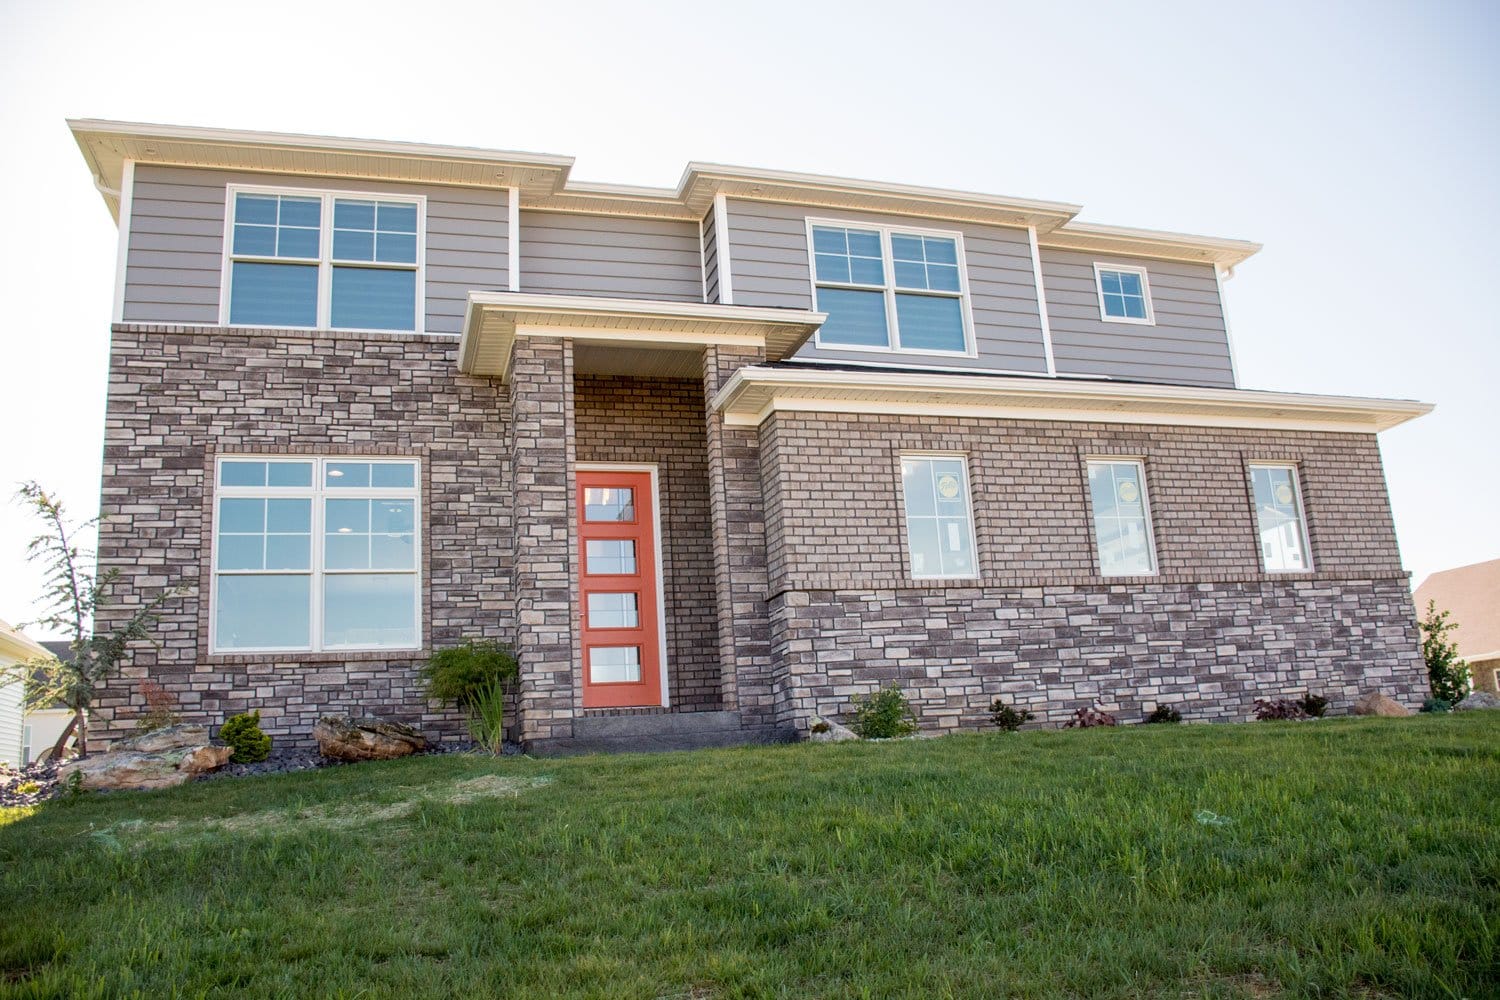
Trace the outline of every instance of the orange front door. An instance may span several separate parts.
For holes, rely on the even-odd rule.
[[[660,629],[660,598],[657,580],[653,477],[648,471],[577,471],[577,503],[580,551],[581,632],[584,708],[663,706]]]

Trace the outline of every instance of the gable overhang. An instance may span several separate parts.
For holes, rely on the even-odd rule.
[[[803,370],[792,367],[748,366],[737,371],[710,402],[731,426],[757,426],[774,413],[885,414],[930,417],[1039,420],[1369,433],[1380,432],[1432,411],[1432,404],[1412,401],[1181,386],[1005,376]]]
[[[711,211],[717,197],[786,203],[833,211],[860,211],[916,218],[1035,229],[1043,246],[1210,263],[1229,269],[1259,249],[1257,243],[1076,222],[1079,205],[950,189],[700,162],[689,163],[674,188],[585,182],[572,179],[573,157],[446,145],[84,119],[67,122],[112,216],[118,218],[125,162],[331,178],[348,178],[515,190],[520,209],[647,217],[699,222]]]
[[[714,345],[763,350],[768,361],[781,360],[796,352],[822,323],[827,314],[797,310],[664,301],[478,291],[470,292],[458,354],[461,373],[508,379],[511,355],[516,340],[528,337],[568,338],[580,344],[605,346],[626,354],[695,351]]]

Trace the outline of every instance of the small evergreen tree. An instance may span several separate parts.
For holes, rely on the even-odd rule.
[[[1457,644],[1446,637],[1459,626],[1450,620],[1450,612],[1446,610],[1439,612],[1434,601],[1430,600],[1425,614],[1419,622],[1422,638],[1422,649],[1429,676],[1431,692],[1434,698],[1455,705],[1466,697],[1470,690],[1470,675],[1467,663],[1459,658]]]

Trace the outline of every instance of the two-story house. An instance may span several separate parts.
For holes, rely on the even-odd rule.
[[[572,182],[569,158],[469,148],[80,120],[70,124],[119,231],[99,554],[134,601],[172,584],[190,587],[99,708],[117,729],[129,723],[136,678],[147,674],[176,694],[185,716],[209,722],[254,707],[275,736],[305,742],[319,713],[393,714],[442,735],[461,727],[451,708],[423,701],[414,671],[433,648],[476,635],[514,642],[520,661],[517,734],[536,750],[731,742],[792,737],[882,685],[900,684],[930,730],[980,726],[997,696],[1054,723],[1093,703],[1135,718],[1164,703],[1195,719],[1245,719],[1254,699],[1318,691],[1342,707],[1372,687],[1414,703],[1425,686],[1406,575],[1400,564],[1376,433],[1429,410],[1421,403],[1239,389],[1221,283],[1257,245],[1076,222],[1077,205],[757,169],[691,163],[674,189]]]

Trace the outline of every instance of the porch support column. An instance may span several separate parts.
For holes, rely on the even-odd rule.
[[[774,723],[769,626],[766,599],[768,585],[764,517],[760,472],[759,432],[756,428],[725,426],[721,414],[707,410],[707,445],[722,701],[724,709],[740,712],[743,726],[765,726]],[[709,345],[703,357],[705,399],[709,402],[738,368],[765,360],[763,350]]]
[[[575,712],[575,651],[574,628],[576,544],[574,540],[573,482],[575,462],[573,352],[571,340],[554,338],[522,338],[515,341],[510,368],[509,396],[512,439],[513,534],[517,656],[519,661],[518,719],[521,742],[572,738]]]

